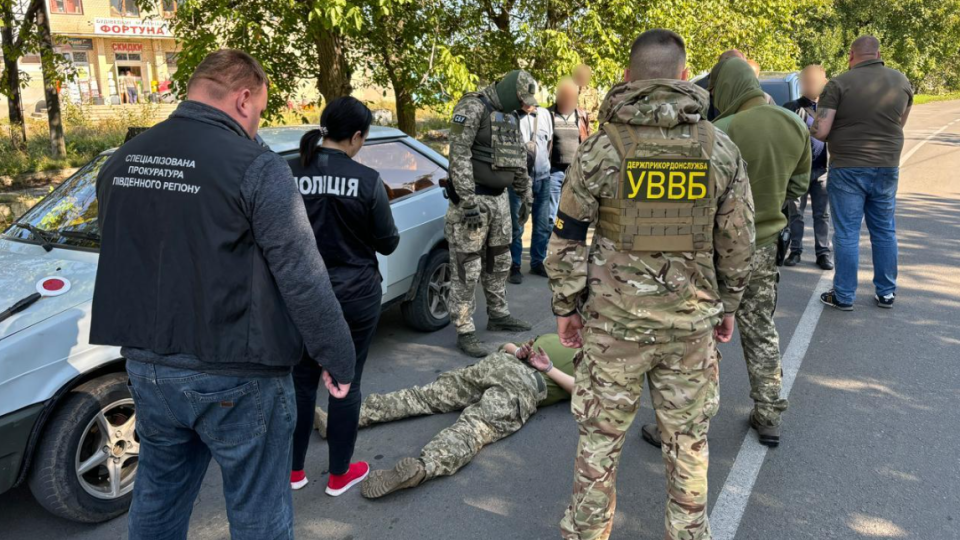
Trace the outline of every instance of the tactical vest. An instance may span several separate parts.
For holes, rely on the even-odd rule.
[[[472,94],[485,105],[485,113],[482,118],[473,144],[471,148],[474,180],[477,185],[500,190],[513,184],[516,170],[526,168],[526,153],[519,128],[519,119],[515,113],[506,113],[495,110],[487,97],[481,94]]]
[[[574,108],[573,118],[572,122],[568,122],[557,112],[552,112],[554,130],[553,147],[551,161],[553,165],[568,165],[573,163],[574,157],[580,143],[579,113]]]
[[[617,250],[647,252],[700,252],[713,250],[713,232],[717,201],[716,187],[709,163],[714,148],[715,127],[706,120],[685,127],[679,136],[648,138],[641,135],[651,131],[660,132],[662,128],[605,123],[602,128],[621,159],[621,175],[614,198],[600,198],[598,233],[615,244]]]
[[[302,353],[302,339],[290,316],[263,253],[254,238],[248,208],[250,203],[241,196],[241,183],[251,163],[269,150],[223,126],[174,116],[129,141],[113,154],[98,174],[99,223],[102,239],[92,310],[91,343],[139,348],[162,354],[189,354],[207,363],[254,364],[278,367],[296,365]],[[290,182],[289,178],[276,178],[275,182]]]

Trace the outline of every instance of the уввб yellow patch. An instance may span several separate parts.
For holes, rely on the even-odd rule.
[[[710,164],[709,159],[667,158],[628,158],[623,160],[621,171],[621,181],[619,198],[643,201],[670,202],[689,202],[712,196],[712,183],[709,176]]]

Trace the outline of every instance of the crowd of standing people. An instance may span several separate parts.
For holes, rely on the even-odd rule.
[[[828,219],[833,216],[836,275],[823,304],[842,310],[854,309],[860,223],[865,216],[872,238],[877,306],[892,308],[896,292],[897,256],[894,216],[898,163],[913,93],[904,75],[883,66],[878,40],[864,35],[851,46],[850,70],[828,82],[821,66],[807,66],[801,74],[802,98],[779,108],[761,88],[757,67],[735,49],[722,54],[701,87],[689,81],[684,38],[669,30],[644,31],[632,45],[623,80],[600,98],[584,65],[557,84],[555,104],[541,109],[535,77],[520,69],[461,99],[453,110],[445,234],[449,243],[452,283],[449,305],[460,351],[481,361],[440,375],[433,384],[363,397],[359,385],[380,312],[380,279],[376,254],[390,255],[400,240],[379,173],[354,161],[374,120],[368,108],[350,96],[330,101],[317,128],[304,134],[295,168],[255,140],[270,85],[258,61],[236,49],[213,52],[197,67],[178,110],[166,121],[124,144],[102,168],[97,185],[102,242],[90,342],[122,346],[137,411],[140,458],[129,522],[130,539],[186,538],[191,510],[211,458],[220,464],[232,539],[293,538],[292,492],[309,482],[303,465],[313,426],[328,440],[330,471],[325,492],[335,497],[362,483],[362,496],[375,499],[460,470],[482,447],[518,431],[539,408],[568,400],[579,430],[572,499],[559,525],[563,539],[606,539],[612,531],[620,451],[639,406],[644,383],[650,389],[657,422],[642,427],[642,438],[661,448],[667,478],[666,539],[711,539],[707,511],[708,429],[720,403],[718,343],[728,342],[739,327],[754,406],[747,420],[763,445],[778,447],[787,401],[781,394],[781,355],[774,319],[782,266],[801,262],[804,207],[811,197],[818,267],[833,268]],[[532,218],[529,273],[548,278],[558,332],[491,348],[477,337],[474,316],[478,283],[486,299],[487,330],[517,333],[531,330],[531,324],[510,314],[507,284],[522,282],[523,226]],[[359,428],[402,418],[463,410],[459,420],[391,469],[374,471],[352,457]],[[162,193],[130,179],[127,157],[157,154],[177,161],[192,192]],[[344,189],[303,194],[292,178],[337,177]],[[326,411],[315,406],[320,383],[330,393]]]

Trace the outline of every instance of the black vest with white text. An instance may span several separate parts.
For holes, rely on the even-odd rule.
[[[295,365],[302,354],[302,339],[287,310],[276,283],[252,231],[249,204],[241,195],[241,184],[250,165],[268,150],[230,127],[209,122],[174,116],[129,141],[116,151],[99,173],[97,184],[102,243],[93,304],[91,343],[147,349],[159,354],[191,354],[206,363],[255,364],[278,367]]]
[[[341,302],[359,299],[381,294],[381,282],[373,235],[370,229],[371,213],[376,190],[386,189],[377,171],[353,160],[342,151],[319,147],[313,161],[304,167],[298,162],[290,161],[296,185],[303,198],[307,213],[315,234],[317,245],[327,267],[335,294]]]

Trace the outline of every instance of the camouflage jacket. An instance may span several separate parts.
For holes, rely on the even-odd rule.
[[[478,99],[477,94],[483,94],[498,111],[500,107],[500,102],[494,85],[490,85],[476,93],[470,93],[463,96],[454,108],[452,117],[460,116],[465,120],[452,124],[450,131],[449,177],[460,197],[471,197],[475,192],[472,161],[472,148],[483,116],[488,113],[482,101]],[[516,193],[523,194],[530,190],[531,182],[526,169],[517,169],[513,187]]]
[[[711,162],[711,176],[719,199],[713,234],[714,252],[633,252],[616,250],[612,242],[596,233],[589,249],[585,241],[560,238],[555,231],[551,239],[545,264],[549,273],[554,313],[563,316],[579,308],[588,331],[598,330],[620,339],[651,343],[700,334],[717,325],[723,313],[735,313],[748,280],[755,239],[753,202],[747,170],[737,147],[721,132],[717,132]],[[623,123],[656,128],[637,134],[643,137],[678,136],[706,115],[707,92],[685,81],[635,81],[616,86],[608,94],[600,110],[600,122]],[[615,197],[620,177],[621,159],[602,129],[582,143],[566,176],[559,209],[567,218],[579,221],[583,230],[598,219],[599,197]]]
[[[600,97],[599,92],[596,88],[589,86],[579,87],[578,108],[582,109],[586,112],[588,120],[592,127],[595,127],[598,120],[598,113],[600,106]]]

